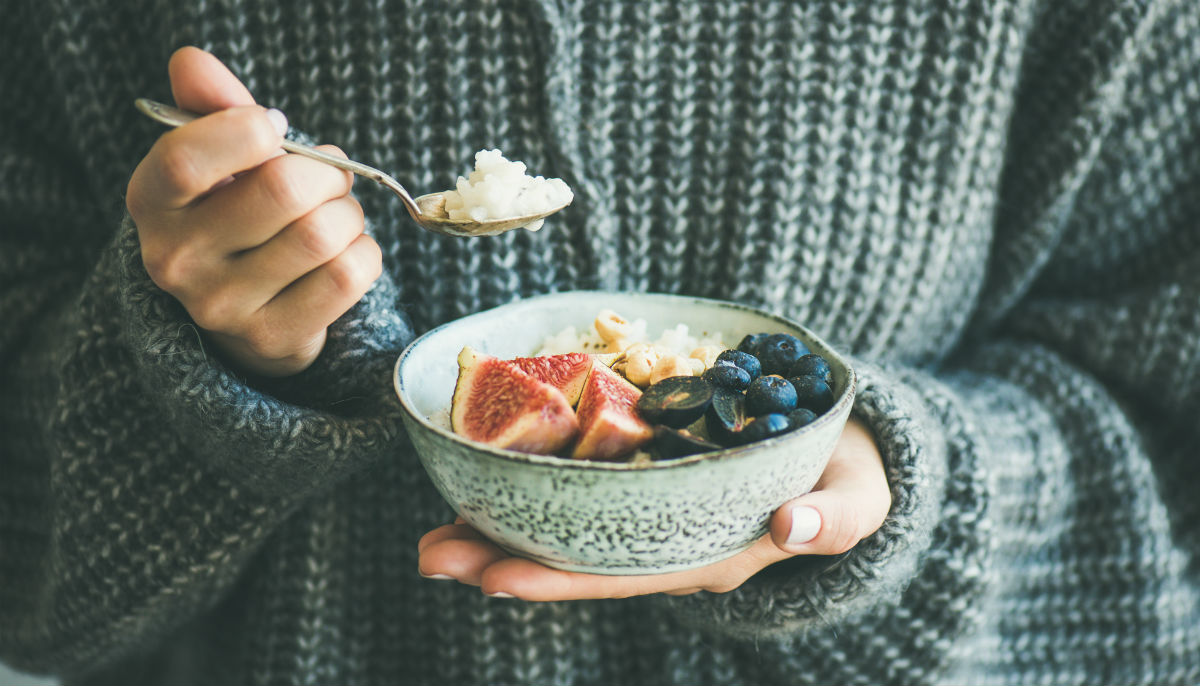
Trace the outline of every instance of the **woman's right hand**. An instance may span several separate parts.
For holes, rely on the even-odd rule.
[[[172,89],[179,108],[209,114],[163,135],[134,171],[125,198],[138,232],[144,264],[153,282],[179,300],[210,341],[230,362],[244,371],[267,376],[288,376],[309,367],[324,346],[327,327],[358,301],[382,272],[381,248],[364,231],[363,210],[350,194],[352,174],[301,156],[282,154],[280,147],[287,124],[281,113],[260,108],[240,81],[212,55],[191,46],[177,50],[168,63]],[[327,153],[342,154],[336,147],[321,146]]]

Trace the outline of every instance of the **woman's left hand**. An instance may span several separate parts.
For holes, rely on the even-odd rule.
[[[557,570],[503,551],[461,520],[428,532],[419,542],[419,573],[427,578],[450,579],[480,587],[485,594],[497,597],[514,597],[531,601],[547,601],[626,597],[658,593],[687,595],[701,590],[722,593],[733,590],[767,566],[797,555],[831,555],[845,552],[881,526],[891,506],[891,497],[880,455],[869,432],[853,418],[847,424],[824,473],[811,492],[780,507],[772,516],[770,531],[744,552],[709,566],[667,574],[636,576],[608,576]]]

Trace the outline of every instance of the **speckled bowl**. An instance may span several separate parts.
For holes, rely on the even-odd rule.
[[[401,354],[394,369],[394,384],[404,410],[404,421],[421,460],[437,489],[465,520],[504,549],[555,568],[604,574],[666,573],[713,563],[744,550],[766,532],[770,515],[779,505],[810,490],[826,465],[850,411],[855,391],[855,374],[844,359],[812,333],[787,319],[728,302],[658,294],[599,292],[568,292],[526,299],[454,321],[422,335]],[[451,433],[446,417],[457,375],[457,355],[464,345],[503,358],[531,355],[546,338],[570,325],[587,332],[596,313],[607,307],[630,319],[646,319],[651,338],[681,322],[695,335],[720,331],[726,344],[734,347],[749,332],[785,332],[794,334],[827,359],[834,374],[835,407],[808,427],[755,444],[645,465],[582,461],[489,448]]]

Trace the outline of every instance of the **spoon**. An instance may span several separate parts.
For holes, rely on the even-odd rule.
[[[390,175],[364,164],[332,155],[309,146],[285,139],[281,146],[285,151],[311,158],[370,179],[384,186],[399,196],[413,220],[424,229],[436,233],[459,237],[490,236],[525,226],[561,210],[565,205],[540,213],[508,218],[479,221],[450,219],[445,208],[446,199],[445,192],[428,193],[414,199],[402,185]],[[136,107],[145,115],[161,123],[175,127],[181,126],[202,116],[145,98],[138,98],[135,102]]]

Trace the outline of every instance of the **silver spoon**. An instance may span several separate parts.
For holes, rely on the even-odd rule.
[[[285,151],[314,159],[368,178],[393,191],[402,201],[413,220],[421,227],[432,232],[459,237],[467,237],[495,235],[533,223],[563,209],[566,205],[541,213],[517,217],[479,221],[450,219],[445,209],[446,198],[443,192],[432,193],[413,198],[403,186],[390,175],[364,164],[325,153],[312,147],[284,139],[281,146]],[[175,127],[181,126],[202,116],[145,98],[135,100],[136,107],[147,116],[161,123]]]

